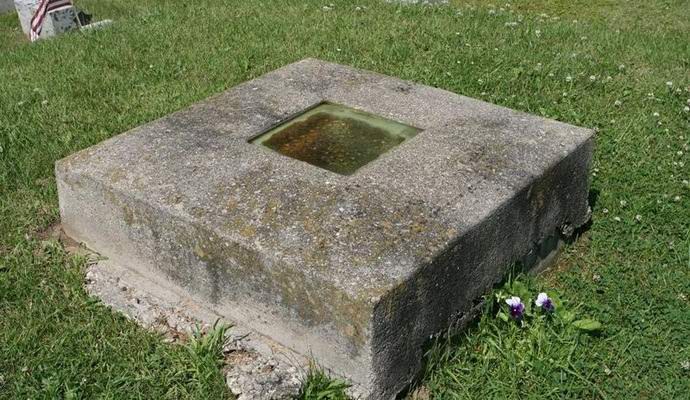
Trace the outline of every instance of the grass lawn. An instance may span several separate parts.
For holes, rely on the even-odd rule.
[[[84,259],[67,255],[58,243],[43,240],[40,232],[59,219],[53,163],[60,158],[293,61],[315,57],[396,76],[539,115],[599,129],[592,179],[593,223],[553,270],[526,283],[534,293],[543,288],[567,301],[568,310],[600,320],[604,327],[598,335],[582,334],[559,321],[537,319],[524,329],[496,317],[492,309],[465,335],[437,343],[429,353],[427,370],[415,397],[441,398],[685,398],[690,391],[690,111],[690,3],[686,0],[591,1],[583,0],[505,0],[493,7],[479,1],[458,2],[442,7],[397,6],[381,0],[339,1],[232,1],[76,0],[99,19],[115,19],[111,28],[28,45],[22,38],[15,15],[0,15],[0,398],[230,398],[218,368],[217,341],[211,336],[183,345],[168,345],[87,296],[82,288]],[[328,386],[320,375],[313,385]],[[330,11],[321,8],[328,3],[336,4]]]

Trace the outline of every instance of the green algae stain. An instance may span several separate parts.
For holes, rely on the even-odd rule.
[[[213,233],[198,228],[190,231],[175,231],[176,242],[191,250],[192,255],[203,263],[203,270],[196,273],[200,276],[209,276],[212,286],[212,293],[206,293],[205,297],[214,303],[242,301],[243,296],[250,296],[253,300],[280,306],[285,312],[283,318],[287,320],[293,319],[306,327],[331,327],[349,342],[350,351],[356,356],[366,344],[371,315],[373,308],[366,299],[353,299],[346,292],[323,280],[310,278],[301,269],[275,261],[267,261],[254,251],[234,242],[228,242]],[[240,281],[244,283],[238,286],[228,283]],[[238,288],[252,293],[237,292]],[[177,277],[183,281],[187,278]]]

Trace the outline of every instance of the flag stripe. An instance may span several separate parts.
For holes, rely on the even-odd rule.
[[[72,1],[70,0],[51,0],[48,5],[47,8],[47,12],[55,11],[56,10],[70,6],[72,6]]]
[[[43,24],[46,16],[48,12],[56,10],[73,5],[71,0],[41,0],[31,20],[30,38],[32,42],[38,39],[41,33]]]

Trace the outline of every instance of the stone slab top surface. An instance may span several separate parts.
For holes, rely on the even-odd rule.
[[[560,160],[591,139],[593,131],[496,106],[441,90],[362,70],[308,58],[276,70],[188,108],[115,137],[58,162],[57,168],[63,175],[78,175],[182,219],[212,231],[220,238],[257,250],[265,257],[278,259],[303,268],[304,275],[329,284],[354,298],[376,298],[405,279],[506,202]],[[258,135],[322,102],[337,103],[419,128],[420,133],[349,175],[339,175],[249,142]]]

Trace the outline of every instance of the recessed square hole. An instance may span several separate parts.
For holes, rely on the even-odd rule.
[[[250,141],[251,143],[264,146],[284,155],[342,175],[351,175],[357,170],[421,131],[420,129],[395,121],[334,103],[324,102],[287,121]]]

